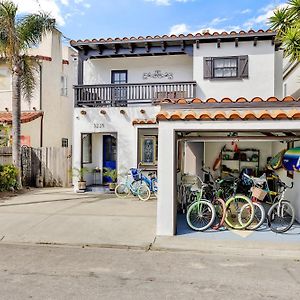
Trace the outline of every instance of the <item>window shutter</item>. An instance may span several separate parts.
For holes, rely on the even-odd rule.
[[[203,60],[204,64],[203,69],[204,75],[204,79],[211,79],[213,77],[212,74],[212,57],[204,57]]]
[[[239,56],[238,61],[238,66],[239,78],[248,78],[249,76],[249,66],[248,57],[247,55],[245,56]]]

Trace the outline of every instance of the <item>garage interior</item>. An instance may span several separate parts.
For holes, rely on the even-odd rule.
[[[258,177],[265,173],[268,175],[271,171],[267,167],[269,161],[282,150],[289,149],[300,146],[300,131],[286,132],[281,131],[273,132],[263,130],[259,132],[241,131],[237,132],[221,131],[202,132],[200,131],[180,131],[176,132],[177,155],[176,173],[177,191],[180,185],[183,174],[196,175],[207,180],[202,172],[202,167],[209,168],[215,179],[219,178],[223,178],[229,175],[240,177],[241,173],[245,171],[249,175]],[[252,240],[273,240],[274,238],[280,241],[286,240],[297,241],[300,234],[300,226],[298,222],[300,221],[300,173],[296,172],[289,172],[281,167],[275,171],[282,181],[288,184],[294,181],[294,187],[286,193],[286,197],[292,204],[295,209],[297,222],[294,225],[287,233],[279,235],[272,232],[268,227],[266,222],[256,231],[252,231],[248,230],[240,231],[227,230],[224,228],[218,231],[212,230],[208,230],[204,232],[196,232],[189,228],[186,221],[185,214],[181,208],[181,200],[177,192],[177,218],[176,231],[177,235],[183,235],[202,238],[231,239],[235,239],[246,238]],[[276,188],[276,183],[268,182],[272,190]],[[263,201],[264,208],[268,209],[269,205]]]

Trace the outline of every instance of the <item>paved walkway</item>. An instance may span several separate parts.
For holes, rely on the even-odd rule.
[[[153,241],[155,237],[156,215],[156,201],[152,200],[147,202],[138,201],[134,198],[122,199],[118,199],[114,195],[94,194],[89,193],[83,194],[76,194],[70,189],[48,188],[34,190],[26,194],[5,200],[0,202],[0,241],[8,243],[31,243],[84,244],[108,246],[129,247],[143,247],[147,248]]]
[[[60,244],[69,245],[87,245],[100,247],[119,248],[150,249],[158,251],[164,250],[179,251],[194,251],[202,253],[235,253],[239,255],[266,255],[296,257],[300,258],[300,240],[298,229],[290,232],[290,236],[276,235],[271,232],[267,233],[256,232],[253,236],[240,236],[241,232],[234,234],[228,231],[221,232],[209,231],[204,233],[192,232],[186,228],[186,223],[179,218],[178,236],[172,237],[155,237],[156,221],[156,200],[151,200],[143,203],[134,198],[118,199],[112,194],[75,194],[71,189],[47,188],[45,189],[37,189],[14,198],[0,199],[0,243]],[[263,236],[264,238],[252,238],[256,236]]]

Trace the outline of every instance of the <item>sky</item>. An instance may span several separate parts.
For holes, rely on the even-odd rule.
[[[171,34],[182,34],[201,32],[204,30],[216,31],[220,32],[224,31],[258,29],[268,29],[267,21],[275,7],[284,6],[286,1],[282,0],[12,0],[19,5],[19,13],[29,13],[36,12],[40,10],[46,11],[56,18],[58,26],[66,38],[73,39],[84,39],[116,37],[123,37]]]

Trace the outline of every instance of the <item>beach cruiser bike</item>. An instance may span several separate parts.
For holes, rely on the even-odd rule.
[[[285,194],[287,189],[293,189],[293,182],[290,187],[282,181],[277,175],[272,177],[277,178],[276,184],[278,188],[279,192],[274,192],[270,190],[267,179],[266,174],[263,174],[260,178],[250,177],[244,173],[245,178],[250,178],[254,184],[254,188],[252,188],[252,198],[255,201],[260,200],[264,200],[265,196],[272,204],[267,215],[268,225],[270,229],[274,232],[279,233],[283,233],[287,231],[291,228],[294,223],[295,219],[295,212],[293,207],[289,201],[285,200]],[[275,194],[274,201],[272,198]]]
[[[216,213],[215,209],[212,203],[208,200],[204,198],[205,190],[208,186],[208,184],[204,183],[198,175],[197,178],[200,184],[200,187],[196,186],[196,185],[190,188],[190,198],[191,198],[195,201],[187,208],[186,221],[190,228],[196,231],[204,231],[211,227],[215,221]]]
[[[128,173],[126,173],[126,177],[125,181],[117,185],[115,189],[115,193],[117,197],[121,198],[125,198],[132,194],[133,196],[137,196],[140,200],[145,201],[149,199],[150,197],[150,191],[147,185],[143,184],[143,183],[140,179],[135,181],[135,177],[136,169],[133,168],[132,167]]]

